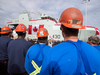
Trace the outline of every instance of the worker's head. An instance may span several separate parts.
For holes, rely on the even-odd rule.
[[[10,30],[12,29],[7,26],[5,26],[1,28],[1,32],[0,33],[1,35],[11,37],[12,30]]]
[[[88,43],[93,46],[98,45],[99,45],[99,37],[97,36],[90,36],[88,39]]]
[[[78,36],[78,34],[79,30],[77,29],[69,28],[63,25],[62,24],[60,30],[61,28],[62,32],[63,37],[67,37],[74,36]]]
[[[84,29],[86,28],[82,25],[83,21],[83,16],[80,10],[76,8],[72,7],[70,8],[69,8],[63,11],[59,20],[60,24],[61,22],[61,27],[62,33],[63,31],[65,35],[66,33],[66,36],[77,36],[78,34],[78,29]],[[65,36],[64,34],[63,36]],[[67,33],[67,31],[68,31],[68,32]],[[69,35],[69,33],[70,33],[70,34]]]
[[[38,41],[38,42],[42,43],[46,43],[48,39],[48,34],[49,36],[47,29],[43,28],[40,28],[37,33]]]
[[[27,29],[25,25],[23,24],[19,24],[16,28],[15,30],[18,35],[18,37],[21,36],[24,38],[25,38]]]

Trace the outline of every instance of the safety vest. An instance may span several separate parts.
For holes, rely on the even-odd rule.
[[[78,40],[77,42],[69,41],[69,40],[65,42],[67,42],[71,43],[75,45],[77,49],[77,53],[79,61],[78,60],[77,64],[76,73],[75,71],[74,75],[82,75],[80,69],[81,71],[81,69],[82,60],[85,67],[85,71],[84,75],[96,75],[96,73],[92,72],[88,61],[87,57],[81,47],[81,45],[82,41]]]
[[[28,75],[38,75],[40,72],[43,60],[44,56],[43,49],[46,45],[41,46],[39,43],[38,45],[40,49],[36,56],[35,57],[31,62],[30,70],[30,74]],[[39,61],[38,58],[41,53],[42,58],[43,59]]]

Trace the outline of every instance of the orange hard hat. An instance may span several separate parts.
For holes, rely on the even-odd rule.
[[[12,32],[11,28],[7,27],[9,26],[5,26],[1,28],[1,30],[0,34],[5,34],[11,32]]]
[[[83,17],[82,13],[79,9],[72,7],[70,8],[69,8],[63,11],[63,13],[62,13],[60,18],[59,21],[60,23],[69,28],[80,29],[85,29],[85,26],[82,25],[83,21]]]
[[[25,25],[24,24],[20,24],[16,27],[15,31],[18,32],[23,32],[27,31],[27,29]]]
[[[45,37],[49,35],[47,29],[43,28],[40,28],[37,33],[37,37]]]

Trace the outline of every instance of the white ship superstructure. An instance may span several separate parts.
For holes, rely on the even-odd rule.
[[[15,19],[10,22],[7,22],[8,26],[14,26],[15,29],[18,24],[22,24],[26,25],[27,29],[28,27],[28,31],[26,37],[26,38],[35,39],[37,39],[36,34],[38,29],[42,27],[46,28],[48,30],[49,34],[49,35],[48,39],[57,40],[58,40],[62,41],[63,39],[62,34],[60,29],[60,25],[61,24],[57,23],[56,19],[50,16],[43,14],[42,14],[40,18],[34,19],[31,18],[28,12],[23,12],[25,13],[20,14],[18,19]],[[87,41],[88,37],[92,35],[96,35],[100,33],[99,32],[97,28],[89,26],[87,26],[86,29],[79,30],[79,35],[78,36],[80,40],[82,40]]]

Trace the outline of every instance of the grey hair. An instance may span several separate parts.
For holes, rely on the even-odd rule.
[[[93,44],[99,44],[100,40],[99,42],[99,37],[97,36],[90,36],[88,39],[88,41],[92,41]]]

